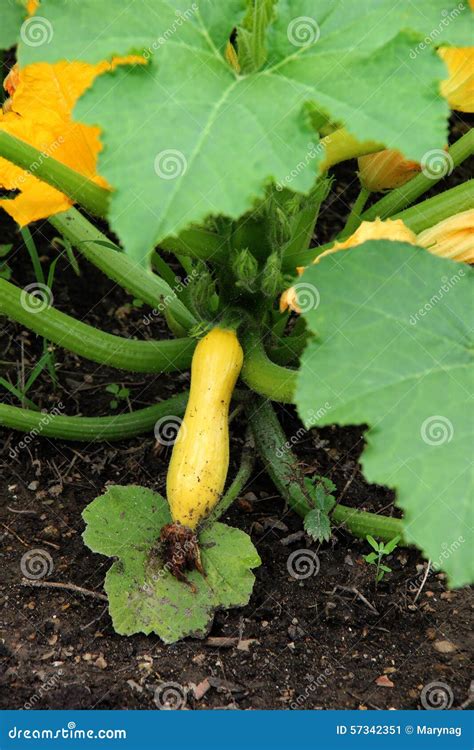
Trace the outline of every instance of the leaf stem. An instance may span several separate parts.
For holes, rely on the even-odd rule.
[[[4,279],[0,279],[0,312],[22,324],[50,341],[92,361],[135,372],[171,372],[189,368],[196,342],[189,338],[160,341],[142,341],[127,339],[101,331],[55,309],[47,306],[38,309],[38,298],[18,288]]]
[[[243,331],[241,338],[245,356],[241,376],[245,383],[254,391],[273,400],[285,403],[292,403],[296,381],[297,371],[277,365],[269,359],[257,331],[247,326],[247,330]]]
[[[303,517],[311,510],[304,487],[304,478],[297,460],[281,427],[271,402],[255,397],[245,404],[248,421],[254,437],[256,446],[265,468],[277,489],[293,510]],[[364,538],[368,533],[387,541],[398,535],[402,537],[403,522],[401,520],[359,510],[341,505],[336,505],[331,514],[333,519],[348,529],[353,535]]]
[[[393,219],[402,219],[411,230],[417,234],[443,220],[457,213],[474,208],[474,179],[471,179],[439,194],[427,199],[396,214],[391,217]]]
[[[170,415],[183,416],[188,398],[188,392],[184,392],[160,403],[125,414],[101,417],[65,416],[58,413],[41,413],[30,410],[4,404],[0,404],[0,425],[26,433],[33,433],[33,437],[40,435],[46,437],[85,442],[94,442],[103,440],[114,441],[125,439],[144,433],[151,429],[159,419]],[[12,449],[17,453],[18,449]]]
[[[74,207],[65,212],[48,218],[51,225],[70,241],[85,258],[113,280],[132,294],[148,304],[154,309],[164,305],[173,311],[174,317],[184,328],[189,329],[196,323],[194,316],[185,306],[171,286],[164,280],[153,274],[146,271],[123,253],[118,246],[115,250],[100,243],[114,244],[81,214]]]
[[[362,216],[362,220],[370,221],[378,217],[383,219],[392,216],[411,204],[418,198],[434,186],[447,175],[443,169],[438,177],[432,174],[419,174],[404,185],[390,192],[367,210]],[[449,169],[449,173],[466,159],[474,153],[474,129],[471,129],[454,143],[448,150],[446,154],[446,165]]]
[[[350,236],[357,228],[361,222],[361,215],[371,193],[368,189],[361,187],[360,191],[356,200],[353,205],[344,227],[339,236],[339,238],[344,238]]]
[[[20,167],[64,193],[72,200],[79,203],[88,211],[97,216],[106,217],[110,195],[109,191],[93,182],[83,175],[45,153],[40,151],[27,143],[4,131],[0,131],[0,156]]]

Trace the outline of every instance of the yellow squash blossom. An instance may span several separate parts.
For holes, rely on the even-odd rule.
[[[376,192],[399,187],[403,185],[414,176],[421,171],[421,166],[418,162],[405,159],[399,151],[394,149],[385,149],[378,152],[359,157],[358,162],[359,179],[363,187],[372,192]]]
[[[442,221],[430,228],[420,233],[417,237],[417,243],[436,255],[458,261],[474,263],[474,208],[457,214]]]
[[[73,122],[72,111],[78,99],[100,74],[113,69],[117,64],[144,62],[140,57],[116,58],[112,63],[104,61],[94,65],[81,62],[35,63],[20,70],[16,64],[5,80],[4,85],[10,96],[0,113],[0,129],[24,141],[102,186],[107,187],[107,182],[97,174],[97,158],[101,147],[98,127]],[[13,199],[0,199],[0,204],[15,220],[20,226],[68,209],[72,203],[64,194],[34,177],[34,163],[30,173],[0,157],[0,188],[21,191]]]
[[[469,210],[455,215],[416,235],[400,220],[382,220],[378,218],[372,222],[363,222],[351,236],[342,242],[335,242],[333,246],[316,257],[312,263],[317,263],[324,257],[330,254],[359,245],[370,240],[382,239],[403,242],[413,245],[418,245],[436,255],[458,261],[463,261],[474,263],[474,210]],[[280,311],[284,313],[288,308],[300,314],[300,309],[297,302],[297,291],[294,287],[290,287],[280,297]],[[300,267],[296,270],[300,276],[303,272],[305,267]]]
[[[474,113],[474,47],[458,48],[450,48],[446,47],[439,49],[438,53],[448,67],[449,75],[448,79],[441,83],[441,91],[452,109],[468,113]]]

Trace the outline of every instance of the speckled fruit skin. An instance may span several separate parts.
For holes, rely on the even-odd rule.
[[[243,363],[243,353],[235,332],[215,326],[198,344],[192,359],[190,396],[183,421],[174,446],[167,477],[167,495],[173,521],[193,529],[208,515],[222,495],[229,465],[229,442],[228,421],[229,407],[233,391]]]

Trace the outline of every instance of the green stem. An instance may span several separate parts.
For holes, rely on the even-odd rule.
[[[359,194],[353,205],[345,225],[340,234],[340,238],[344,238],[350,236],[357,228],[361,222],[361,215],[371,193],[368,189],[361,187]]]
[[[321,205],[327,196],[329,192],[331,180],[321,178],[317,187],[308,198],[306,203],[296,218],[292,233],[291,239],[283,249],[282,258],[282,266],[283,270],[294,269],[296,266],[295,259],[303,253],[307,252],[310,246]]]
[[[197,322],[192,314],[178,298],[176,293],[166,281],[146,271],[140,266],[132,262],[119,248],[115,250],[108,246],[114,244],[73,207],[66,212],[58,214],[49,218],[50,224],[72,243],[84,257],[109,277],[136,297],[140,299],[155,309],[163,305],[173,311],[174,318],[185,328],[189,329]]]
[[[72,200],[79,203],[88,211],[97,216],[105,217],[107,213],[110,192],[91,181],[83,175],[12,135],[0,130],[0,156],[20,167],[64,193]]]
[[[303,517],[311,510],[311,505],[305,491],[304,478],[296,457],[291,450],[285,434],[282,429],[272,405],[263,399],[255,397],[246,404],[247,418],[255,440],[256,447],[267,471],[277,489],[293,510]],[[378,515],[337,504],[332,513],[332,519],[344,525],[353,535],[364,538],[368,533],[389,542],[396,535],[402,536],[403,523],[401,520]]]
[[[417,234],[443,220],[457,213],[474,208],[474,179],[471,179],[439,194],[423,201],[392,216],[391,219],[402,219],[411,230]]]
[[[237,498],[241,494],[242,490],[249,480],[252,474],[255,464],[255,448],[251,437],[249,431],[247,431],[241,457],[240,465],[237,474],[229,487],[217,505],[211,513],[205,520],[204,525],[206,526],[210,525],[220,518]]]
[[[262,342],[256,331],[249,328],[247,323],[247,329],[242,332],[241,340],[244,350],[245,357],[241,375],[245,383],[254,391],[273,400],[285,403],[292,403],[296,381],[297,371],[286,368],[272,362],[267,355]]]
[[[40,413],[0,403],[0,425],[26,433],[33,433],[33,437],[40,435],[45,437],[87,442],[106,440],[113,441],[125,439],[141,434],[150,430],[158,420],[171,415],[180,417],[184,414],[189,393],[185,392],[160,403],[126,414],[103,417],[65,416],[58,413]]]
[[[189,338],[160,341],[142,341],[127,339],[98,330],[82,322],[51,307],[38,307],[39,300],[31,294],[25,292],[3,279],[0,279],[0,312],[27,327],[50,341],[92,361],[135,372],[171,372],[189,368],[196,342]]]
[[[441,173],[439,177],[429,176],[421,173],[399,188],[393,190],[372,206],[361,216],[362,220],[371,221],[378,217],[383,219],[392,216],[411,204],[419,197],[430,189],[446,176]],[[474,153],[474,129],[470,129],[467,133],[455,142],[449,149],[446,158],[450,159],[449,164],[450,170],[457,166]]]

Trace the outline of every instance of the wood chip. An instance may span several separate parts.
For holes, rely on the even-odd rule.
[[[432,643],[436,651],[443,654],[447,654],[455,652],[457,649],[455,645],[451,642],[447,640],[439,640]]]
[[[197,701],[201,700],[211,687],[211,685],[207,677],[198,684],[191,683],[191,689],[195,698]]]
[[[394,683],[385,675],[380,675],[375,681],[375,683],[379,686],[388,688],[392,688],[394,687]]]

